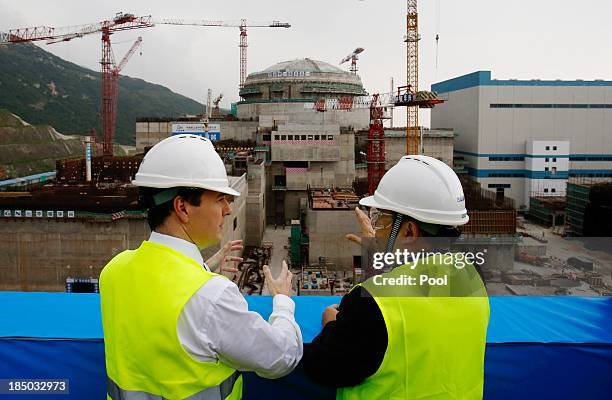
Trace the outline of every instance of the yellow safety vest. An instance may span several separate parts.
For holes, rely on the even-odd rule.
[[[383,314],[388,336],[388,344],[383,361],[377,372],[356,386],[337,389],[337,399],[396,400],[481,400],[483,395],[484,373],[484,357],[486,342],[486,333],[489,317],[489,303],[483,283],[472,264],[466,265],[464,269],[449,268],[446,257],[443,264],[421,260],[413,270],[410,263],[381,275],[396,281],[387,281],[387,286],[381,286],[382,278],[370,279],[362,284],[373,296]],[[448,274],[447,285],[438,286],[426,283],[414,286],[389,284],[389,282],[403,282],[411,276],[418,280],[421,274],[441,279]]]
[[[119,400],[178,399],[210,400],[241,399],[242,378],[236,370],[220,362],[201,362],[193,358],[185,351],[178,338],[177,325],[180,313],[187,302],[214,274],[208,271],[192,259],[166,246],[146,241],[137,249],[125,251],[114,257],[104,268],[100,277],[100,291],[102,318],[104,332],[106,365],[108,380],[107,399]]]

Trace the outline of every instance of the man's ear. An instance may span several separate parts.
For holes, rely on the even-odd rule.
[[[400,228],[398,236],[399,237],[410,242],[416,241],[421,235],[420,228],[418,224],[414,220],[410,220],[404,222]]]
[[[173,210],[175,213],[177,217],[182,223],[186,223],[189,221],[189,217],[187,207],[187,203],[183,197],[181,196],[176,196],[173,200]]]

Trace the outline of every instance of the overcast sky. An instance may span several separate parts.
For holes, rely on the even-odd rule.
[[[0,0],[0,30],[40,25],[55,26],[75,25],[110,19],[119,11],[162,18],[176,17],[185,19],[279,21],[292,23],[291,29],[254,28],[249,30],[248,73],[261,70],[280,61],[307,57],[336,64],[356,47],[366,48],[359,61],[359,74],[369,93],[389,91],[391,76],[397,84],[403,84],[406,78],[404,33],[406,28],[406,1],[388,0],[318,0],[300,1],[280,0],[166,1],[150,0],[124,1],[108,0],[100,3],[78,0],[43,1],[39,0]],[[584,0],[577,2],[566,0],[420,0],[419,4],[420,44],[420,89],[429,89],[432,83],[479,70],[491,70],[495,79],[612,79],[611,22],[612,2],[605,0]],[[142,35],[141,55],[137,52],[124,69],[123,74],[164,85],[176,92],[204,103],[208,87],[214,95],[224,92],[223,107],[238,100],[239,66],[238,28],[157,26],[153,28],[127,31],[112,35],[117,63],[136,38]],[[48,45],[41,42],[40,46],[67,60],[99,71],[100,35],[91,35],[71,42]],[[440,34],[437,69],[435,34]]]

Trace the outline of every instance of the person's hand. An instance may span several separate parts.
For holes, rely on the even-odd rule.
[[[237,268],[226,267],[226,262],[243,262],[243,257],[233,256],[229,253],[240,250],[244,248],[242,240],[234,240],[228,242],[217,252],[206,261],[207,266],[208,265],[212,272],[218,273],[227,272],[235,273],[239,272]]]
[[[263,266],[263,270],[265,278],[265,284],[270,294],[270,295],[274,296],[278,294],[283,294],[289,296],[291,295],[291,284],[293,275],[288,269],[287,263],[283,259],[281,270],[279,276],[275,279],[272,277],[271,272],[268,266],[266,265]]]
[[[355,211],[356,217],[360,226],[361,232],[361,237],[354,234],[346,234],[345,238],[360,245],[362,244],[362,237],[375,237],[376,233],[373,227],[370,219],[367,214],[357,207],[356,206]]]
[[[324,311],[322,315],[322,325],[323,327],[328,323],[336,320],[336,317],[339,311],[338,308],[338,304],[335,304],[328,306]]]

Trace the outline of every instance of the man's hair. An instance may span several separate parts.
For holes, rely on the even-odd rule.
[[[140,187],[140,201],[147,211],[147,221],[151,230],[154,230],[165,222],[166,218],[174,211],[173,202],[174,198],[179,196],[183,198],[185,201],[194,206],[199,206],[201,203],[201,196],[207,189],[182,187],[178,188],[176,194],[170,200],[158,205],[155,204],[154,196],[169,189],[166,188],[156,188]]]
[[[450,238],[452,239],[460,236],[461,232],[460,228],[452,226],[433,224],[425,223],[409,216],[404,215],[404,222],[409,221],[413,221],[419,226],[421,235],[424,237],[429,237]]]

